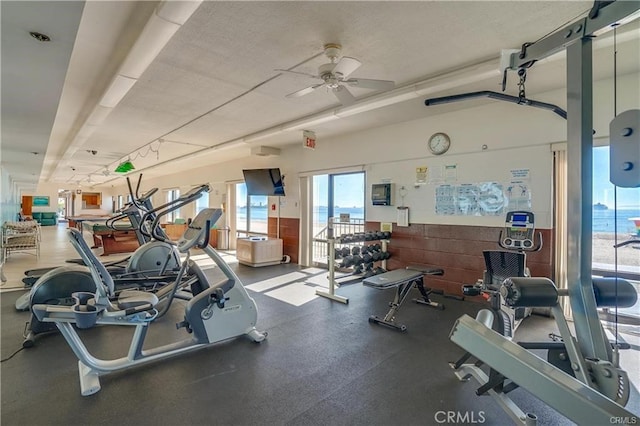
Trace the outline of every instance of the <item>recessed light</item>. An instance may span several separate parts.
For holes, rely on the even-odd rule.
[[[29,34],[34,38],[39,41],[42,42],[47,42],[51,41],[50,37],[48,35],[37,32],[31,31]]]

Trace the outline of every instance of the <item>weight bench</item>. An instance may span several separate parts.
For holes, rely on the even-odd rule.
[[[399,325],[395,323],[395,316],[414,285],[417,287],[422,297],[419,299],[413,299],[414,302],[438,309],[443,310],[444,306],[436,302],[430,300],[429,295],[433,290],[424,287],[424,275],[444,275],[443,269],[433,269],[429,268],[420,270],[410,269],[400,269],[369,277],[363,280],[363,285],[371,287],[380,290],[396,287],[397,289],[395,297],[393,301],[389,303],[390,309],[386,315],[381,319],[377,316],[369,316],[369,322],[371,323],[389,326],[400,331],[406,331],[406,325]]]

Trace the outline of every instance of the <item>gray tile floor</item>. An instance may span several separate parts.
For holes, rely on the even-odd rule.
[[[157,362],[102,378],[102,391],[88,398],[80,395],[77,373],[77,361],[61,335],[55,334],[40,339],[35,347],[21,352],[1,365],[2,425],[116,425],[139,424],[194,425],[280,425],[438,425],[436,414],[442,411],[472,412],[469,423],[478,423],[480,411],[485,424],[510,425],[510,420],[491,398],[475,396],[476,384],[458,382],[447,364],[462,355],[462,350],[448,340],[448,334],[455,319],[465,312],[473,316],[483,305],[441,298],[447,309],[438,311],[410,303],[404,304],[398,318],[409,328],[405,334],[367,323],[368,315],[386,313],[393,291],[378,291],[356,284],[341,287],[338,292],[350,298],[350,304],[344,305],[317,297],[299,305],[286,298],[288,281],[270,286],[288,274],[310,274],[307,285],[318,285],[318,275],[313,271],[304,272],[295,264],[252,269],[234,263],[234,268],[256,301],[259,311],[258,328],[269,332],[267,340],[258,345],[246,339],[233,340],[182,356]],[[39,260],[28,254],[13,254],[5,266],[8,281],[2,288],[18,287],[24,269],[59,265],[74,254],[65,236],[64,224],[56,228],[43,228],[42,254]],[[22,291],[3,291],[0,296],[1,350],[3,359],[20,347],[24,325],[29,315],[14,311],[13,304]],[[97,327],[80,332],[87,346],[102,358],[114,358],[125,354],[132,331],[125,327]],[[181,302],[175,304],[167,316],[152,324],[147,345],[153,346],[184,338],[184,329],[177,330],[174,324],[183,318]],[[566,419],[519,388],[509,395],[526,410],[538,414],[540,425],[571,424]],[[532,317],[520,329],[527,336],[544,337],[554,325],[548,318]],[[640,414],[638,393],[635,389],[628,409]],[[638,351],[627,351],[623,361],[638,364]],[[255,291],[267,287],[269,291]]]

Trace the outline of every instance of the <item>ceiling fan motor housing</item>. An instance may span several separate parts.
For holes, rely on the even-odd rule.
[[[331,43],[325,44],[324,51],[324,52],[327,57],[331,59],[332,62],[335,62],[336,60],[340,55],[342,46],[339,44]]]

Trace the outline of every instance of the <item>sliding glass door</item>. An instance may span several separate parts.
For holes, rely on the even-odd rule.
[[[311,252],[310,258],[315,265],[326,265],[327,257],[327,231],[329,218],[338,217],[342,214],[349,214],[351,219],[358,219],[364,222],[365,184],[365,172],[353,172],[349,173],[314,175],[313,180],[311,215],[312,241],[309,245]]]

